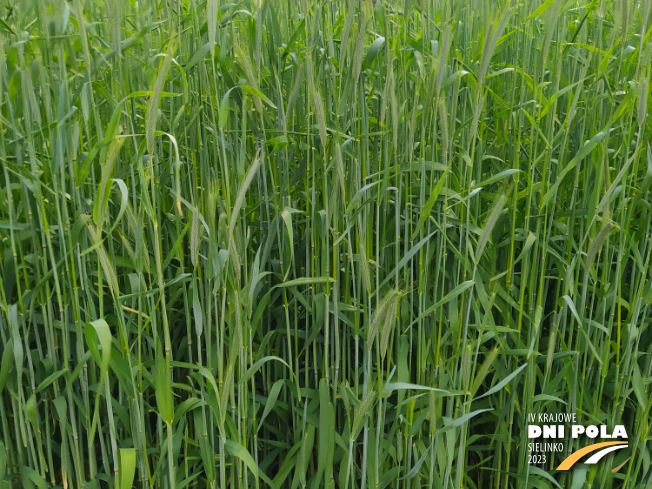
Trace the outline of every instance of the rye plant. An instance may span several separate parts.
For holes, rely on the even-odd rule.
[[[651,488],[650,411],[652,404],[651,147],[651,1],[323,0],[204,0],[0,0],[0,488],[276,488],[405,489]],[[625,425],[630,445],[594,465],[554,471],[578,440],[540,465],[528,464],[527,413],[570,412],[587,424]]]

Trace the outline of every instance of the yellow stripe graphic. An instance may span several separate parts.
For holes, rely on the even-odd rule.
[[[557,470],[567,470],[571,468],[577,461],[585,455],[601,448],[616,445],[627,445],[627,442],[604,442],[591,445],[587,446],[573,453],[566,458],[557,468]]]

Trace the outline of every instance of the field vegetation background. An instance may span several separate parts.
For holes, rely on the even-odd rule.
[[[651,1],[269,0],[228,3],[218,0],[1,0],[0,9],[0,487],[49,488],[415,488],[652,488],[650,425],[652,364],[651,189],[650,111]],[[540,465],[528,464],[527,413],[574,412],[582,424],[626,425],[630,446],[594,464],[556,473],[566,453],[587,444],[578,439]]]

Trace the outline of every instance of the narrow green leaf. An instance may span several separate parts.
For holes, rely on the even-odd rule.
[[[136,466],[136,450],[133,448],[119,448],[119,489],[131,489],[133,484]]]
[[[279,380],[275,382],[270,390],[268,399],[267,399],[264,410],[259,422],[258,429],[259,431],[263,425],[265,420],[275,406],[277,400],[284,382],[283,380]]]
[[[420,233],[428,217],[429,217],[435,203],[440,194],[443,187],[446,179],[446,175],[448,174],[450,167],[447,167],[446,169],[435,186],[421,212],[420,217],[414,230],[412,234],[411,240],[414,240]]]
[[[504,387],[520,373],[524,369],[525,369],[528,364],[526,363],[513,372],[500,382],[490,389],[484,394],[480,396],[475,398],[474,400],[478,400],[488,396],[495,393],[499,391]]]
[[[259,477],[258,472],[258,467],[255,462],[248,450],[237,442],[230,440],[226,440],[225,445],[228,451],[234,456],[240,458],[254,475],[257,481]]]
[[[502,195],[494,207],[485,225],[479,240],[478,243],[475,255],[475,264],[478,264],[483,253],[487,243],[504,205],[507,199],[506,195]]]
[[[275,360],[280,362],[289,368],[291,367],[282,358],[275,356],[267,356],[255,362],[245,373],[240,380],[240,382],[244,383],[248,381],[258,370],[264,363],[271,360]]]

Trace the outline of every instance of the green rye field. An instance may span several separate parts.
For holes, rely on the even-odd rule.
[[[650,416],[652,405],[652,199],[651,103],[652,1],[269,0],[226,3],[222,0],[0,0],[0,488],[51,488],[525,489],[652,488]],[[529,463],[528,415],[532,413],[574,413],[582,424],[626,427],[628,446],[591,465],[580,463],[568,471],[556,471],[560,461],[587,441],[569,439],[561,453],[549,453],[545,463]]]

